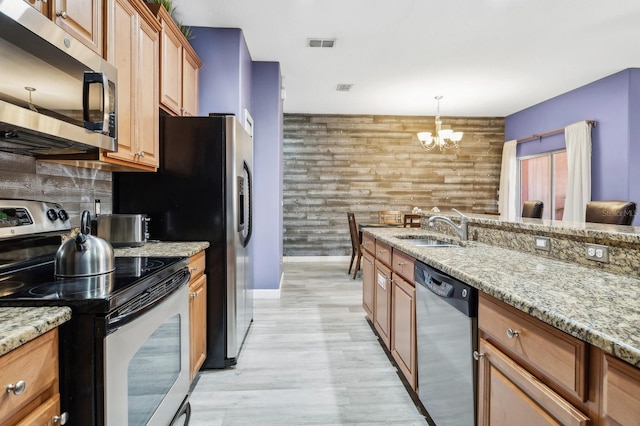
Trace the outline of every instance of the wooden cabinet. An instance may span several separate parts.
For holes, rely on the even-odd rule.
[[[0,396],[0,425],[32,425],[36,424],[53,425],[55,419],[60,420],[60,397],[58,389],[58,329],[54,329],[28,342],[0,358],[0,383],[5,386],[5,391]]]
[[[149,9],[156,15],[162,26],[160,46],[160,81],[159,85],[160,95],[160,107],[171,115],[183,116],[198,116],[198,78],[199,70],[202,66],[202,62],[168,13],[160,4],[148,4]]]
[[[159,114],[157,109],[159,72],[159,37],[160,25],[141,0],[110,0],[109,16],[108,61],[118,68],[118,96],[117,100],[118,116],[118,152],[102,154],[101,161],[114,164],[113,170],[125,170],[130,169],[148,171],[155,171],[159,164]]]
[[[506,425],[510,424],[545,425],[549,424],[580,425],[591,424],[589,417],[584,414],[592,411],[589,403],[587,356],[590,349],[586,343],[552,327],[484,293],[480,293],[478,311],[478,324],[480,340],[478,352],[480,359],[478,371],[478,425]]]
[[[386,347],[390,349],[391,317],[391,295],[392,291],[391,280],[391,270],[382,262],[376,257],[375,264],[375,282],[374,286],[375,290],[374,303],[374,317],[373,322],[375,328]]]
[[[363,233],[362,240],[362,246],[365,251],[370,253],[374,256],[376,255],[375,250],[375,244],[376,242],[374,238],[367,234]]]
[[[606,354],[601,354],[602,370],[601,413],[602,424],[607,425],[626,425],[639,424],[640,420],[640,369],[618,359]]]
[[[591,420],[518,364],[490,343],[480,338],[479,348],[480,358],[478,373],[478,425],[509,426],[518,424],[531,426],[540,425],[589,425]]]
[[[193,380],[206,359],[206,318],[207,314],[206,309],[207,305],[206,300],[207,287],[206,282],[207,277],[204,273],[205,269],[205,252],[203,250],[190,258],[189,267],[191,274],[189,289],[190,298],[189,303],[190,327],[190,379]]]
[[[417,382],[416,322],[415,286],[404,279],[394,272],[393,276],[392,303],[391,310],[392,314],[391,331],[391,353],[399,368],[407,380],[412,389],[416,390]]]
[[[376,240],[375,245],[375,257],[383,263],[388,266],[392,266],[391,257],[392,253],[391,248],[389,245],[378,240]]]
[[[97,53],[102,56],[103,50],[103,11],[104,5],[103,0],[53,0],[52,4],[51,17],[55,23],[88,47]]]
[[[509,353],[512,358],[536,371],[540,377],[553,387],[564,391],[581,401],[585,401],[587,396],[587,360],[588,344],[552,327],[481,292],[478,310],[478,317],[479,327],[489,340]]]
[[[49,16],[48,7],[49,4],[47,0],[24,0],[25,2],[41,13],[46,16]]]
[[[373,255],[367,251],[363,251],[362,272],[363,305],[366,314],[372,322],[375,314],[373,314],[375,301],[375,268],[374,263],[375,259]]]

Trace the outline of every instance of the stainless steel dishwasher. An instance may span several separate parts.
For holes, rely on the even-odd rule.
[[[476,386],[477,380],[476,363],[473,359],[473,353],[477,348],[477,302],[478,298],[476,289],[421,262],[415,262],[416,300],[418,380],[418,392],[420,400],[437,426],[471,426],[476,424]]]

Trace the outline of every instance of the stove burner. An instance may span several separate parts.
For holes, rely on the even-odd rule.
[[[25,285],[23,282],[6,280],[8,281],[4,281],[0,282],[0,297],[2,297],[10,295],[14,293]]]
[[[136,257],[134,258],[128,258],[127,264],[118,264],[118,259],[116,259],[116,270],[118,274],[133,276],[140,276],[146,273],[162,267],[166,264],[163,261],[155,259],[151,259],[140,257]]]
[[[109,294],[114,286],[115,273],[111,273],[98,275],[90,277],[68,278],[57,278],[54,283],[49,283],[30,288],[29,293],[36,296],[41,296],[44,298],[50,298],[73,297],[82,296],[82,298],[91,299],[102,297]]]

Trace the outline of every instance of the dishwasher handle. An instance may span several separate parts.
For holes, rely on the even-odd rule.
[[[427,288],[435,294],[441,297],[445,298],[449,298],[453,296],[454,290],[454,286],[444,281],[437,280],[433,276],[429,276],[429,279],[425,283],[425,287]]]

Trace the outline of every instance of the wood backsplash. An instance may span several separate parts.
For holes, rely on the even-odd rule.
[[[443,125],[465,132],[459,150],[424,152],[415,134],[419,131],[434,131],[434,117],[394,116],[285,114],[284,121],[283,252],[285,256],[337,256],[350,254],[351,250],[346,211],[355,211],[357,222],[377,221],[377,211],[388,209],[410,212],[415,205],[424,210],[436,206],[442,210],[454,207],[464,211],[477,213],[496,211],[502,149],[504,141],[504,119],[493,117],[458,118],[444,116]]]

